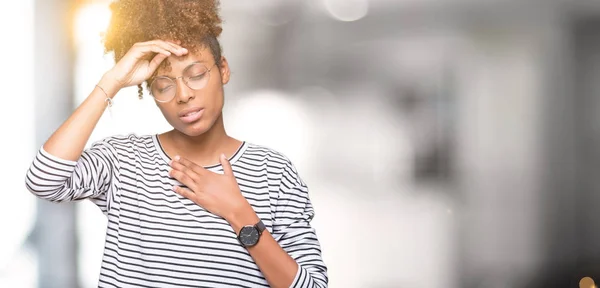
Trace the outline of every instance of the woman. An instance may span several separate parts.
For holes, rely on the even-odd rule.
[[[104,40],[106,52],[114,52],[116,65],[105,73],[88,97],[42,146],[27,173],[26,184],[29,190],[37,196],[55,202],[89,199],[98,206],[109,219],[99,283],[101,287],[327,287],[327,269],[321,258],[320,245],[310,222],[314,214],[307,188],[289,159],[274,150],[235,139],[227,134],[224,128],[222,113],[224,98],[223,86],[230,80],[230,71],[217,39],[222,30],[217,1],[159,0],[122,0],[111,3],[112,18]],[[145,81],[159,109],[174,129],[163,134],[139,136],[135,134],[109,137],[94,143],[88,150],[84,147],[103,112],[120,89],[128,86],[141,85]]]

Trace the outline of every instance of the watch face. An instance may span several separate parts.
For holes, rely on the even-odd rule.
[[[239,239],[241,243],[247,246],[251,246],[256,244],[257,243],[259,238],[259,234],[256,228],[252,226],[246,226],[242,228],[240,232]]]

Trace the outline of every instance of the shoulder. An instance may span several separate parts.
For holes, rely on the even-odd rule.
[[[243,163],[259,163],[266,166],[267,171],[271,174],[277,174],[278,178],[291,180],[303,184],[302,180],[300,179],[299,174],[292,160],[284,153],[271,147],[254,143],[250,143],[246,142],[246,148],[241,158]]]
[[[132,148],[147,148],[152,146],[154,139],[154,135],[139,135],[135,133],[129,133],[127,134],[119,134],[108,136],[92,142],[92,147],[104,146],[108,146],[116,151],[123,150],[129,150]]]
[[[246,148],[242,156],[242,158],[260,162],[266,164],[270,167],[284,169],[288,169],[294,166],[293,165],[292,161],[283,153],[271,147],[250,142],[246,142]]]
[[[131,144],[135,144],[144,143],[153,140],[153,135],[139,135],[135,133],[129,133],[127,134],[117,134],[105,137],[99,140],[95,141],[95,143],[104,143],[126,145]]]

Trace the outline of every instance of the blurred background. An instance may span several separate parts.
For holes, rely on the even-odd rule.
[[[310,188],[316,216],[313,222],[322,245],[324,259],[329,268],[330,287],[448,287],[578,287],[586,275],[600,283],[600,219],[595,212],[600,203],[600,118],[600,78],[600,0],[223,0],[221,12],[225,22],[221,42],[232,69],[232,79],[226,87],[225,121],[228,132],[237,138],[271,147],[289,156]],[[4,102],[0,120],[3,135],[0,147],[5,156],[1,170],[3,189],[0,204],[0,287],[97,287],[107,219],[92,203],[53,204],[38,200],[24,188],[25,173],[40,146],[89,94],[104,72],[112,67],[111,55],[104,55],[100,35],[110,19],[109,0],[20,0],[0,10],[1,52],[5,56],[0,74]],[[163,132],[171,129],[149,95],[138,101],[136,88],[122,90],[98,124],[89,143],[114,134]]]

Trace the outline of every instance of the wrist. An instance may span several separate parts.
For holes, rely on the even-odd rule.
[[[231,213],[226,219],[230,224],[237,235],[243,227],[247,225],[253,225],[257,223],[260,219],[256,213],[249,204],[245,207],[237,210]]]
[[[97,85],[101,87],[103,91],[104,93],[105,91],[107,97],[112,99],[122,87],[121,86],[117,80],[108,72],[103,75],[103,76],[100,80]]]

